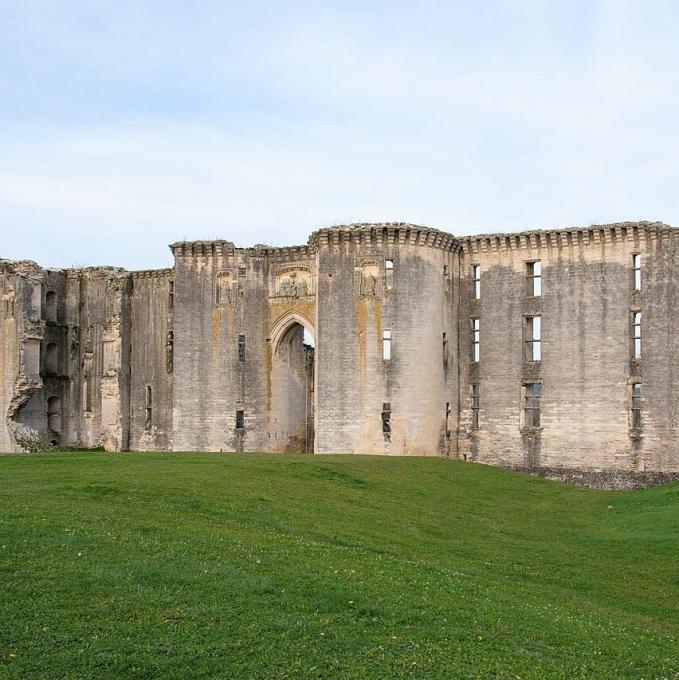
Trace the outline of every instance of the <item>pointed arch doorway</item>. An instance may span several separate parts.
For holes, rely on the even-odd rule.
[[[270,374],[271,414],[270,430],[273,450],[285,452],[314,453],[315,421],[315,328],[309,319],[297,312],[292,311],[285,314],[274,323],[271,329],[271,370]]]

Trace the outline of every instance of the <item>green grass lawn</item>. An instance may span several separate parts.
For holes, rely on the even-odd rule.
[[[633,492],[609,492],[576,488],[507,471],[441,459],[240,454],[114,454],[84,453],[0,456],[0,678],[183,678],[214,676],[233,678],[474,678],[679,678],[679,483]]]

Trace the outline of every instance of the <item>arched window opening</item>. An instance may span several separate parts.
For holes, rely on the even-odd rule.
[[[42,287],[40,283],[33,283],[31,291],[31,307],[34,317],[39,318],[41,317],[41,305]]]
[[[48,322],[57,322],[57,295],[55,291],[50,291],[46,293],[45,304],[45,317]]]
[[[50,431],[55,434],[60,434],[62,429],[61,414],[61,405],[59,397],[54,396],[49,398],[48,397],[47,405],[48,427]]]
[[[56,343],[51,342],[46,345],[45,362],[46,372],[49,374],[57,374],[58,370],[58,349]]]

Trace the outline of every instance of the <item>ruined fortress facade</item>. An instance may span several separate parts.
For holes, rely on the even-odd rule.
[[[679,231],[660,223],[640,222],[521,233],[457,237],[441,231],[406,223],[358,224],[317,230],[302,247],[237,247],[226,241],[179,242],[171,245],[175,263],[172,269],[129,272],[119,268],[45,269],[29,261],[0,260],[0,451],[22,451],[53,445],[151,451],[253,451],[446,456],[506,466],[668,472],[679,471]]]

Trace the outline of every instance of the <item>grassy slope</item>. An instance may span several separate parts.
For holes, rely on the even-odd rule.
[[[76,454],[0,457],[0,677],[196,677],[222,674],[228,677],[588,677],[679,677],[679,484],[628,493],[585,490],[491,468],[436,459],[195,454]]]

